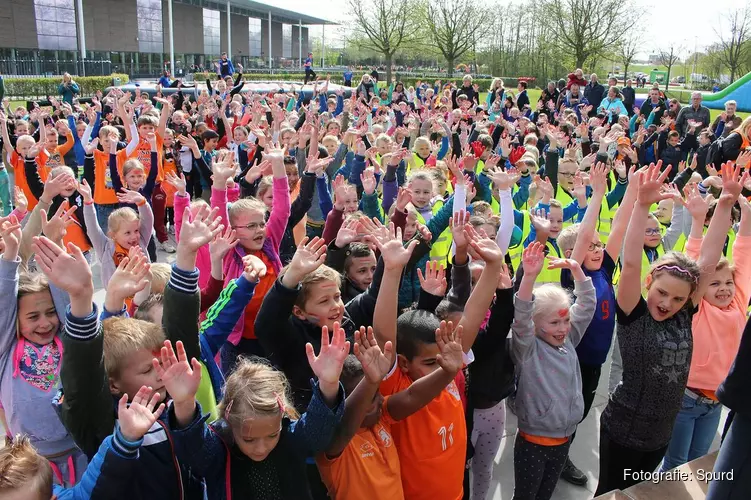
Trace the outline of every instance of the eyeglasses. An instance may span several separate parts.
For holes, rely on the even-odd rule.
[[[589,246],[589,251],[593,251],[596,249],[602,249],[604,248],[604,244],[602,242],[599,242],[595,243],[590,243]]]
[[[559,171],[559,174],[565,177],[570,178],[574,178],[576,174],[577,173],[571,172],[565,172]]]
[[[233,229],[237,230],[242,229],[246,229],[252,231],[258,229],[265,229],[267,223],[265,222],[262,222],[258,223],[250,223],[246,225],[238,226],[232,226]]]
[[[655,235],[659,235],[661,234],[661,230],[658,228],[647,228],[645,231],[645,235],[650,236]]]

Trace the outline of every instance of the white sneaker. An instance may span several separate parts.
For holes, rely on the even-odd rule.
[[[167,253],[174,253],[176,252],[176,248],[167,241],[164,242],[159,244],[158,249],[163,251]]]

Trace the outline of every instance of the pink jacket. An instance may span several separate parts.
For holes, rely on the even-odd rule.
[[[716,392],[719,385],[726,377],[737,354],[742,333],[746,323],[746,312],[751,291],[751,236],[737,236],[733,246],[734,278],[736,288],[735,295],[730,305],[724,309],[713,306],[703,299],[699,303],[698,312],[694,315],[692,325],[694,345],[687,387]],[[698,259],[702,238],[687,238],[686,252],[691,258]]]
[[[291,206],[288,182],[286,178],[273,178],[273,204],[266,228],[266,237],[262,250],[271,261],[277,275],[281,272],[282,266],[279,254],[280,245],[290,216]],[[242,257],[246,255],[245,249],[239,245],[225,256],[223,269],[225,287],[231,281],[241,276],[244,271]],[[244,311],[227,340],[236,346],[242,336],[245,320]]]
[[[197,251],[196,265],[199,272],[199,288],[205,288],[210,279],[211,269],[211,260],[210,256],[209,245],[205,245]],[[212,187],[211,203],[211,207],[219,209],[219,216],[222,220],[222,224],[227,227],[229,223],[227,206],[228,196],[227,190],[219,190]],[[190,194],[182,196],[176,193],[174,197],[174,214],[176,227],[175,236],[178,243],[183,220],[183,213],[186,207],[190,206]]]

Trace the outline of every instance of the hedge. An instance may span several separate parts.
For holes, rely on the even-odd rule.
[[[58,96],[58,85],[62,82],[62,77],[40,77],[36,78],[4,78],[5,90],[5,96],[10,98],[19,100],[28,99],[42,99],[48,96]],[[107,76],[74,77],[74,81],[81,87],[80,97],[85,97],[90,96],[98,90],[103,90],[113,84],[113,78],[120,78],[121,84],[129,83],[129,76],[124,74],[114,74]]]
[[[306,76],[302,73],[243,73],[243,79],[247,81],[303,81]],[[408,77],[400,78],[399,73],[395,71],[394,75],[407,87],[414,86],[417,81],[427,82],[431,87],[435,81],[440,79],[432,76],[426,77]],[[205,82],[206,78],[210,77],[212,81],[216,79],[216,73],[194,73],[194,81],[200,83]],[[486,92],[492,83],[492,79],[486,78],[485,79],[475,78],[472,82],[479,84],[481,91]],[[462,81],[463,75],[459,74],[451,78],[444,77],[440,78],[442,84],[453,82],[458,86],[462,86]],[[517,78],[504,78],[504,84],[507,89],[516,89],[519,79]],[[343,79],[340,73],[331,73],[331,81],[335,83],[343,83]],[[353,75],[353,85],[357,85],[363,73],[359,72]],[[381,81],[379,87],[385,86],[387,82]],[[536,84],[532,83],[529,88],[534,88]],[[318,73],[318,77],[324,77],[324,74]]]

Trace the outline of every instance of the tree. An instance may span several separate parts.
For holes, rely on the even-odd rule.
[[[391,80],[393,57],[398,50],[412,41],[415,26],[414,19],[414,7],[410,0],[371,0],[367,1],[355,0],[348,0],[348,5],[354,16],[354,32],[365,37],[372,48],[385,57],[386,71],[386,82]]]
[[[633,7],[628,0],[547,0],[544,5],[543,18],[550,28],[551,34],[550,40],[559,45],[563,52],[571,55],[575,62],[576,67],[582,67],[591,58],[616,47],[621,37],[636,25],[637,17],[629,15]]]
[[[749,43],[745,43],[751,39],[751,14],[747,5],[746,7],[736,10],[725,16],[729,24],[729,29],[723,30],[721,26],[719,31],[716,32],[720,39],[721,50],[719,56],[724,65],[730,70],[730,81],[733,82],[740,73],[740,69],[745,66],[746,60],[746,54],[749,49]]]
[[[671,69],[679,60],[679,54],[682,49],[671,44],[670,46],[665,48],[661,48],[658,53],[658,61],[663,65],[667,67],[667,75],[665,83],[665,90],[667,93],[668,89]]]
[[[620,60],[623,64],[624,68],[624,83],[628,77],[627,75],[629,67],[633,61],[637,53],[639,45],[635,37],[629,35],[625,40],[620,43],[618,49],[618,53]]]
[[[472,0],[429,0],[423,11],[425,15],[423,21],[430,31],[432,41],[439,50],[446,60],[448,68],[448,77],[452,76],[456,60],[474,48],[479,29],[487,23],[485,10],[477,6],[477,2]]]

